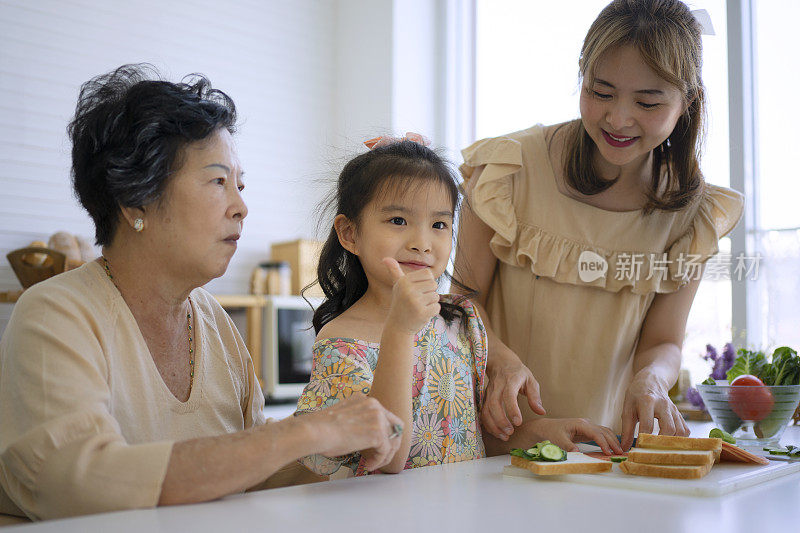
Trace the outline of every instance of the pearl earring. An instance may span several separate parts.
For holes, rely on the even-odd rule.
[[[136,219],[135,219],[133,227],[136,232],[141,232],[144,228],[144,224],[143,220],[144,219],[138,218]]]

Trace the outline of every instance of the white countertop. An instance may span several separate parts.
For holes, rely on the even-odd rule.
[[[547,533],[589,531],[593,533],[633,531],[651,533],[704,532],[708,533],[759,532],[786,532],[800,530],[800,473],[792,474],[720,497],[690,497],[584,485],[554,480],[536,480],[502,476],[502,468],[509,463],[508,455],[474,461],[410,470],[394,476],[384,475],[348,479],[232,496],[216,502],[105,514],[19,526],[29,532],[142,531],[163,532],[314,531],[327,533],[365,531],[431,532],[458,531],[539,531]],[[794,426],[787,429],[781,443],[800,443],[800,427]],[[711,423],[690,423],[693,436],[706,436]]]

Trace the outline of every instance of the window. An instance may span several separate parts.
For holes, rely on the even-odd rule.
[[[747,290],[755,292],[756,317],[755,324],[761,326],[748,337],[751,344],[761,347],[791,346],[796,349],[800,348],[800,248],[800,173],[798,169],[796,131],[800,118],[794,93],[800,85],[800,75],[796,53],[800,45],[796,24],[800,17],[800,4],[795,0],[753,1],[754,63],[755,156],[756,210],[753,226],[747,229],[753,236],[754,248],[764,256],[758,282],[748,284]]]
[[[476,135],[478,139],[500,135],[529,127],[536,123],[551,124],[565,121],[579,116],[578,58],[583,38],[591,23],[608,2],[607,0],[577,0],[562,4],[555,2],[532,2],[528,0],[477,0],[476,13]]]

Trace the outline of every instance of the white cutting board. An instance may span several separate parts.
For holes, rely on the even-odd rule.
[[[800,462],[772,462],[768,465],[751,465],[732,463],[716,463],[705,477],[695,480],[686,480],[644,477],[625,474],[620,469],[618,464],[613,464],[611,472],[592,474],[573,474],[553,476],[541,476],[535,475],[527,470],[509,465],[504,467],[503,475],[531,478],[537,481],[548,482],[552,480],[653,492],[698,496],[719,496],[773,479],[800,471]]]

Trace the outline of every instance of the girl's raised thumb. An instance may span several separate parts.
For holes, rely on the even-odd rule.
[[[395,259],[390,257],[385,257],[382,261],[386,267],[392,278],[392,282],[397,282],[401,278],[405,275],[404,274],[399,264]]]

